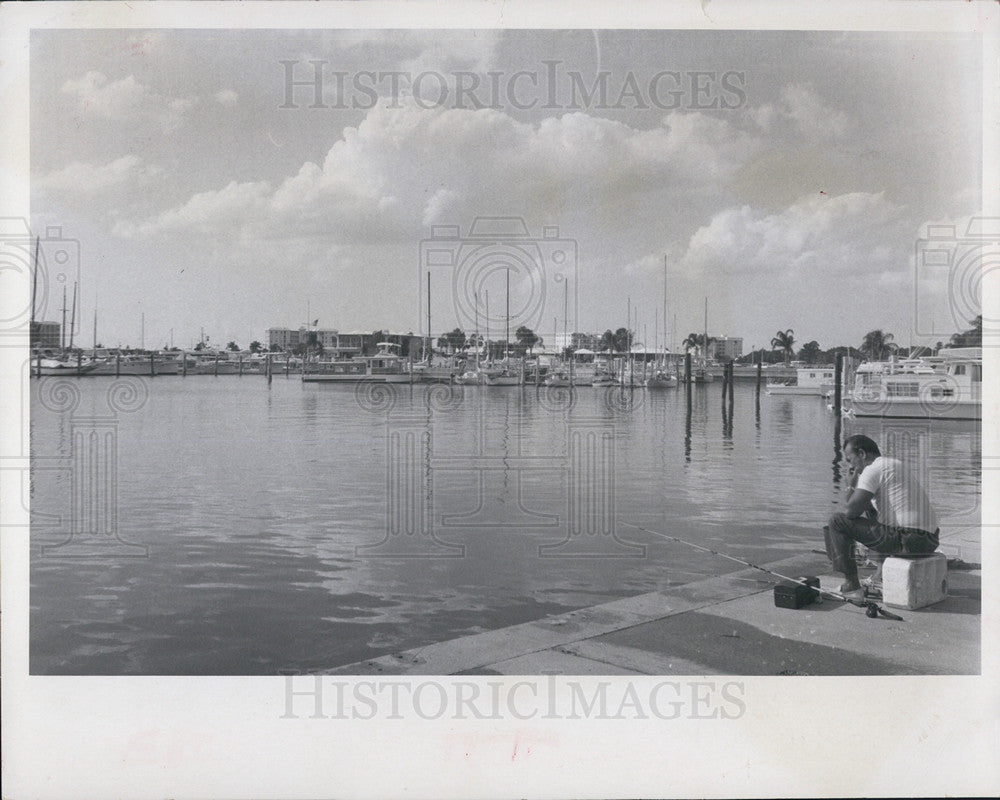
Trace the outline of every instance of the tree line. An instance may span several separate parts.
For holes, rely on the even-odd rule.
[[[923,348],[902,348],[895,341],[892,333],[877,329],[867,332],[858,347],[845,345],[824,349],[814,340],[806,342],[797,349],[794,329],[778,330],[770,342],[770,349],[760,348],[737,359],[737,363],[756,363],[759,357],[763,363],[790,363],[793,358],[808,364],[832,363],[837,356],[846,354],[856,358],[883,360],[892,355],[908,356]],[[434,341],[437,349],[453,355],[474,350],[484,351],[487,358],[501,358],[508,353],[515,356],[531,355],[534,348],[544,345],[544,339],[526,326],[521,326],[514,332],[514,341],[510,343],[502,339],[487,339],[481,334],[466,334],[460,327],[440,336]],[[635,332],[623,327],[613,331],[609,329],[596,339],[596,349],[600,352],[619,354],[630,352],[635,341]],[[947,343],[939,340],[933,348],[982,346],[982,315],[978,315],[970,322],[967,330],[953,334]],[[296,355],[322,355],[324,348],[315,331],[309,331],[306,336],[291,352]],[[717,342],[716,338],[692,332],[680,343],[685,352],[698,351]],[[408,333],[401,338],[401,355],[408,357],[412,340],[420,338]],[[248,345],[251,353],[269,352],[260,342],[255,340]],[[373,342],[381,341],[390,335],[380,329],[367,337]],[[239,353],[242,348],[234,341],[229,341],[224,349]],[[563,355],[571,354],[576,348],[569,346],[563,348]],[[201,352],[207,345],[200,341],[194,349]],[[179,348],[164,346],[163,351],[179,351]],[[271,347],[270,352],[282,352],[280,347]]]

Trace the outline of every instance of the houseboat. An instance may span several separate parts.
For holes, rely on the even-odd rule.
[[[352,358],[308,363],[303,365],[302,382],[356,382],[364,380],[371,380],[388,383],[408,383],[414,381],[414,375],[405,369],[398,344],[380,341],[376,354],[368,356],[356,356]]]
[[[835,367],[825,367],[810,367],[797,369],[795,382],[777,382],[766,384],[766,390],[768,394],[777,395],[802,395],[825,396],[835,388]]]
[[[856,417],[907,418],[944,420],[982,420],[982,347],[941,349],[936,356],[898,361],[862,363],[856,370],[854,386],[846,399],[845,412]]]

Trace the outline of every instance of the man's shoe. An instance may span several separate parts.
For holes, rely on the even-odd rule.
[[[882,598],[882,585],[879,574],[875,574],[861,581],[861,585],[866,597],[871,597]]]
[[[865,596],[865,588],[855,583],[847,582],[841,585],[839,592],[845,599],[851,601],[855,600],[860,601],[864,600]]]

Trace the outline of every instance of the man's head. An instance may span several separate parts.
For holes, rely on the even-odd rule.
[[[881,455],[878,445],[875,441],[866,436],[858,434],[848,437],[844,443],[844,456],[849,465],[856,471],[865,467]]]

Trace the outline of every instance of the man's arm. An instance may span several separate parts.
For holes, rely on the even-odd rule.
[[[874,508],[872,504],[873,493],[855,487],[850,490],[845,511],[846,515],[851,518],[858,518],[870,512],[874,512]]]

